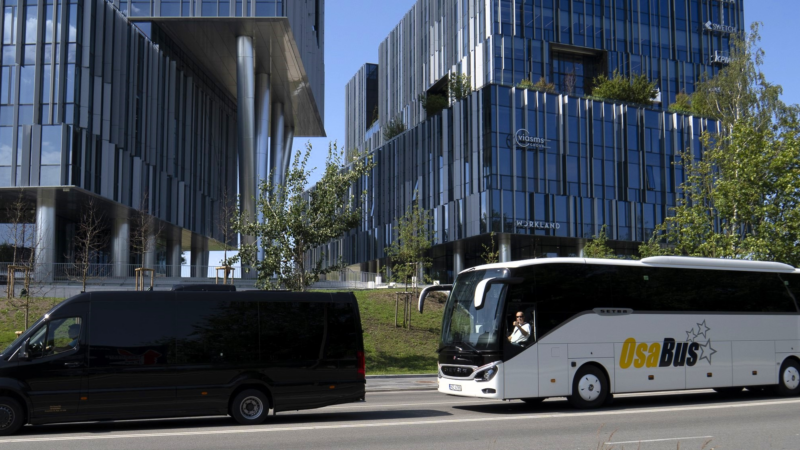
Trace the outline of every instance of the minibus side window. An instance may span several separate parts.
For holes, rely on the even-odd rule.
[[[46,323],[38,330],[34,334],[28,342],[29,358],[35,358],[53,355],[76,349],[78,345],[81,329],[81,317],[71,317],[69,318],[56,319]]]

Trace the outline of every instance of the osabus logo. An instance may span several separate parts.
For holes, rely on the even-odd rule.
[[[705,359],[711,364],[711,358],[716,351],[711,346],[711,340],[707,335],[710,330],[705,321],[697,324],[697,333],[693,328],[686,332],[688,339],[684,342],[678,342],[673,338],[664,338],[663,343],[654,342],[649,344],[642,342],[638,342],[632,336],[624,341],[618,361],[620,369],[626,369],[631,367],[638,368],[646,367],[693,366],[700,360]],[[698,336],[703,336],[707,341],[703,344],[697,342]]]

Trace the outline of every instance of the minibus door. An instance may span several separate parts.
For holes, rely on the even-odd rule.
[[[60,421],[78,414],[83,384],[86,378],[88,352],[85,343],[85,314],[78,315],[78,308],[69,308],[74,311],[58,311],[59,315],[48,319],[29,338],[18,353],[18,379],[28,386],[28,392],[33,408],[31,415],[33,419],[44,421]],[[84,305],[68,305],[78,307]]]

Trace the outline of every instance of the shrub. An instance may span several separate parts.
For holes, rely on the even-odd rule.
[[[406,130],[405,124],[403,123],[402,119],[399,115],[395,118],[391,119],[383,130],[383,136],[386,141],[390,140],[398,135],[402,133]]]
[[[625,77],[616,70],[610,79],[604,74],[600,75],[593,80],[594,88],[592,91],[592,97],[602,99],[615,100],[646,105],[652,105],[653,100],[658,92],[655,83],[650,82],[644,74],[634,75],[631,77]]]
[[[686,91],[682,91],[676,95],[676,101],[670,104],[668,108],[669,112],[674,112],[679,113],[690,114],[692,111],[692,98],[684,92]]]
[[[544,92],[554,94],[556,93],[556,88],[554,83],[548,83],[544,77],[540,77],[539,81],[532,86],[533,89]]]
[[[471,79],[469,75],[463,74],[453,74],[449,77],[448,84],[448,90],[450,98],[454,101],[457,101],[467,97],[472,91]]]
[[[448,100],[444,96],[437,94],[433,94],[426,96],[421,94],[418,98],[423,108],[425,109],[426,113],[429,117],[437,114],[449,106]]]

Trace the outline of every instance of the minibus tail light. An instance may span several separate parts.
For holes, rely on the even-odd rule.
[[[365,379],[365,355],[363,351],[358,351],[357,354],[358,373],[360,377],[360,378]]]

